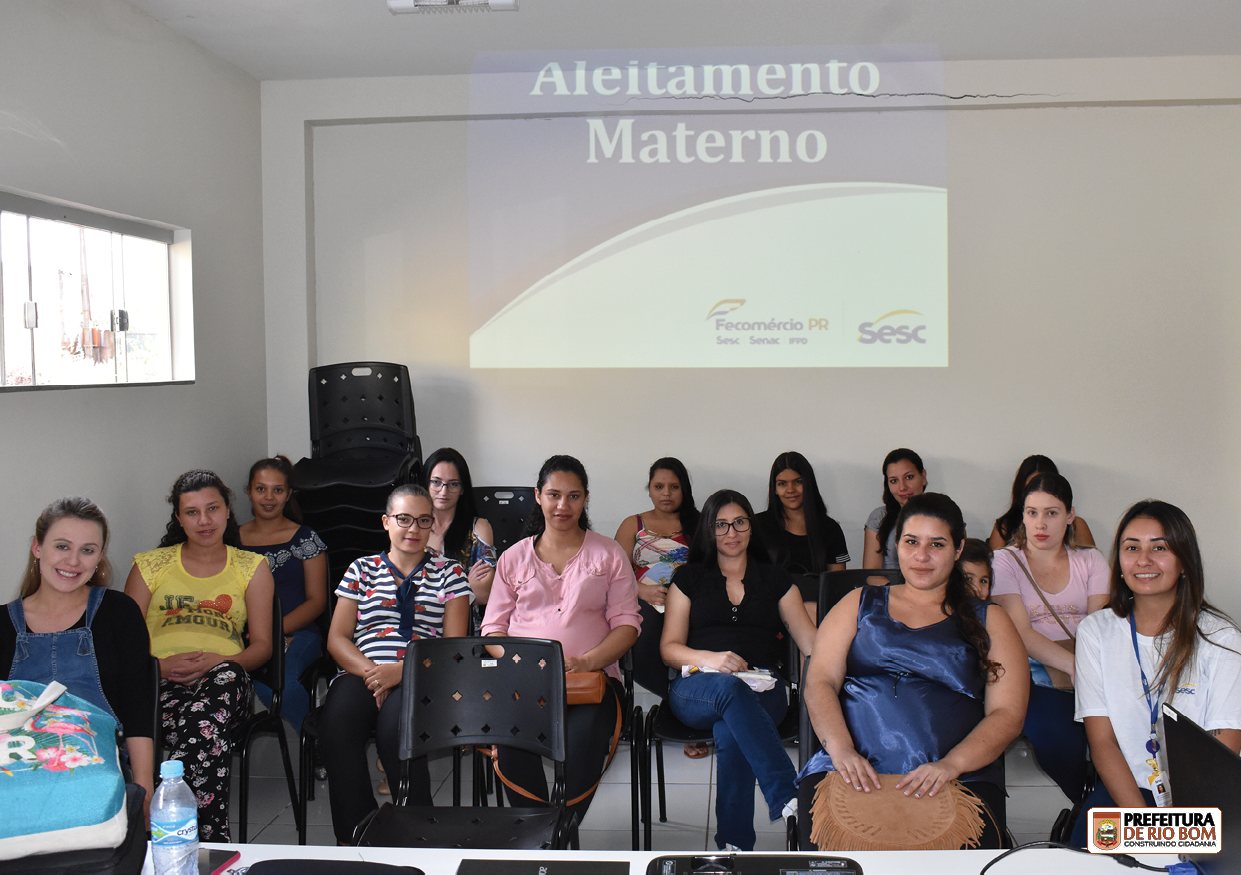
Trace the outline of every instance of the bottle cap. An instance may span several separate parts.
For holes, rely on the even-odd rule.
[[[168,760],[161,763],[160,768],[160,777],[164,779],[169,778],[181,778],[184,774],[184,767],[181,760]]]

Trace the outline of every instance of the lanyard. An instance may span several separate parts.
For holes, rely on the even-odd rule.
[[[397,607],[401,617],[400,628],[407,631],[412,629],[413,617],[416,611],[416,605],[414,599],[414,593],[417,587],[413,581],[424,568],[429,560],[429,555],[424,553],[423,557],[408,575],[404,575],[391,561],[385,551],[382,558],[393,578],[399,582],[397,594]]]
[[[1132,613],[1128,617],[1135,656],[1137,661],[1146,700],[1150,713],[1150,737],[1145,748],[1154,757],[1159,751],[1156,726],[1159,714],[1160,703],[1166,684],[1166,678],[1161,682],[1153,700],[1148,680],[1143,668],[1137,639],[1136,626]]]

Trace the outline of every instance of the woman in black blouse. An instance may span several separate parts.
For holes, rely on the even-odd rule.
[[[706,499],[687,564],[676,570],[667,597],[661,652],[666,663],[683,673],[670,684],[669,702],[675,716],[689,726],[712,729],[719,759],[716,801],[717,845],[752,851],[755,842],[753,785],[757,777],[773,822],[795,798],[794,770],[776,730],[789,705],[783,679],[788,647],[784,630],[791,632],[802,651],[809,654],[816,634],[797,588],[781,568],[768,564],[764,548],[752,529],[753,511],[746,497],[732,490],[723,490]],[[774,677],[765,681],[760,672],[764,668]]]
[[[108,528],[106,519],[97,506],[85,498],[62,498],[49,505],[37,519],[30,556],[17,599],[0,612],[0,678],[48,683],[59,680],[72,693],[114,717],[123,736],[133,781],[144,788],[148,811],[153,791],[153,745],[155,686],[151,668],[148,631],[141,610],[125,594],[107,589],[112,571],[106,555]]]

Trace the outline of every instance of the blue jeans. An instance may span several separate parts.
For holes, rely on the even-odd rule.
[[[1086,848],[1088,835],[1088,816],[1090,808],[1107,808],[1117,806],[1100,777],[1091,793],[1086,797],[1074,827],[1070,843],[1071,847]],[[1155,800],[1153,794],[1148,790],[1138,787],[1148,807],[1155,807]]]
[[[300,737],[303,722],[309,710],[310,704],[309,692],[300,682],[301,675],[322,653],[322,639],[317,627],[306,627],[295,632],[285,652],[285,680],[282,698],[282,717],[288,721],[293,728],[296,736]],[[254,682],[255,691],[264,705],[270,708],[272,703],[272,690],[263,683]],[[272,646],[281,646],[284,641],[277,641]]]
[[[712,728],[718,758],[716,803],[715,807],[718,830],[715,840],[719,848],[729,843],[745,851],[753,850],[756,839],[754,828],[754,786],[756,775],[773,821],[780,817],[783,807],[796,796],[794,781],[796,773],[785,751],[777,730],[777,722],[783,719],[788,707],[784,684],[761,694],[755,693],[740,679],[725,673],[699,673],[686,678],[675,678],[670,686],[669,702],[675,716],[688,726],[701,729]]]

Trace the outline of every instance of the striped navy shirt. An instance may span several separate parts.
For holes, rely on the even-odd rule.
[[[452,599],[463,596],[473,599],[465,571],[460,564],[428,548],[425,560],[414,573],[412,582],[416,585],[412,629],[402,630],[398,590],[402,582],[395,577],[383,554],[357,559],[350,565],[336,591],[337,597],[358,602],[358,615],[353,641],[363,655],[377,664],[397,662],[404,658],[406,644],[412,637],[429,638],[442,636],[445,605]]]

